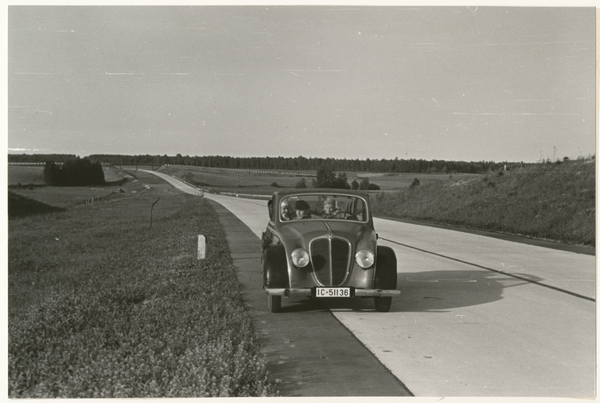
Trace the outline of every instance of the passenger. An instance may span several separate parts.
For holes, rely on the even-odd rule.
[[[324,202],[324,207],[322,215],[322,218],[328,219],[335,218],[338,212],[336,204],[336,200],[332,197],[331,196],[326,198]]]
[[[309,210],[310,210],[310,206],[306,201],[302,200],[298,200],[296,203],[295,207],[296,211],[296,220],[308,219],[312,218],[312,217]]]
[[[289,221],[293,219],[293,213],[291,209],[287,200],[283,200],[281,203],[281,210],[280,208],[281,216],[281,220],[284,221]]]

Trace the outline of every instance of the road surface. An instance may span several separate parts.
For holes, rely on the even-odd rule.
[[[595,257],[449,230],[380,219],[374,219],[381,243],[393,248],[398,258],[398,284],[403,296],[395,299],[390,312],[383,314],[374,312],[371,300],[355,300],[345,303],[327,303],[331,312],[416,396],[510,396],[595,397],[595,307]],[[221,204],[244,222],[259,238],[268,220],[266,202],[204,193],[204,196]],[[189,194],[200,192],[163,174],[153,172]]]

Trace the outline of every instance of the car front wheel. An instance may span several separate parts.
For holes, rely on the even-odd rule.
[[[375,304],[375,308],[377,312],[389,312],[391,305],[392,301],[392,297],[375,297],[374,300]]]
[[[282,298],[281,296],[273,295],[268,294],[267,297],[268,308],[269,312],[273,313],[277,313],[281,311],[282,302]]]

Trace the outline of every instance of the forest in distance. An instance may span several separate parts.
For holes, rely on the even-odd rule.
[[[523,166],[523,162],[504,162],[482,161],[474,162],[458,161],[411,159],[345,159],[302,157],[241,157],[219,156],[183,156],[179,153],[175,156],[159,155],[130,155],[94,154],[87,157],[92,162],[108,163],[116,165],[123,164],[170,165],[183,165],[213,168],[244,169],[297,170],[317,170],[321,165],[326,165],[336,171],[395,173],[483,173],[497,170],[506,166],[518,165]],[[63,163],[78,157],[70,154],[8,154],[8,163],[44,163],[48,162]]]

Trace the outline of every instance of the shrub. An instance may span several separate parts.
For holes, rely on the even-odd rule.
[[[367,190],[370,184],[369,178],[363,178],[360,182],[360,190]]]
[[[52,162],[47,162],[44,168],[44,180],[47,184],[57,186],[76,186],[99,185],[105,184],[104,172],[99,162],[92,162],[87,158],[82,159],[78,157],[76,159],[68,161],[61,166],[57,165]]]
[[[409,187],[410,190],[414,189],[418,186],[420,186],[420,181],[416,178],[415,178]]]
[[[313,179],[313,187],[318,188],[335,188],[348,189],[351,187],[347,182],[347,177],[346,173],[341,173],[336,175],[332,167],[327,164],[322,164],[317,170],[316,175],[316,179]]]

